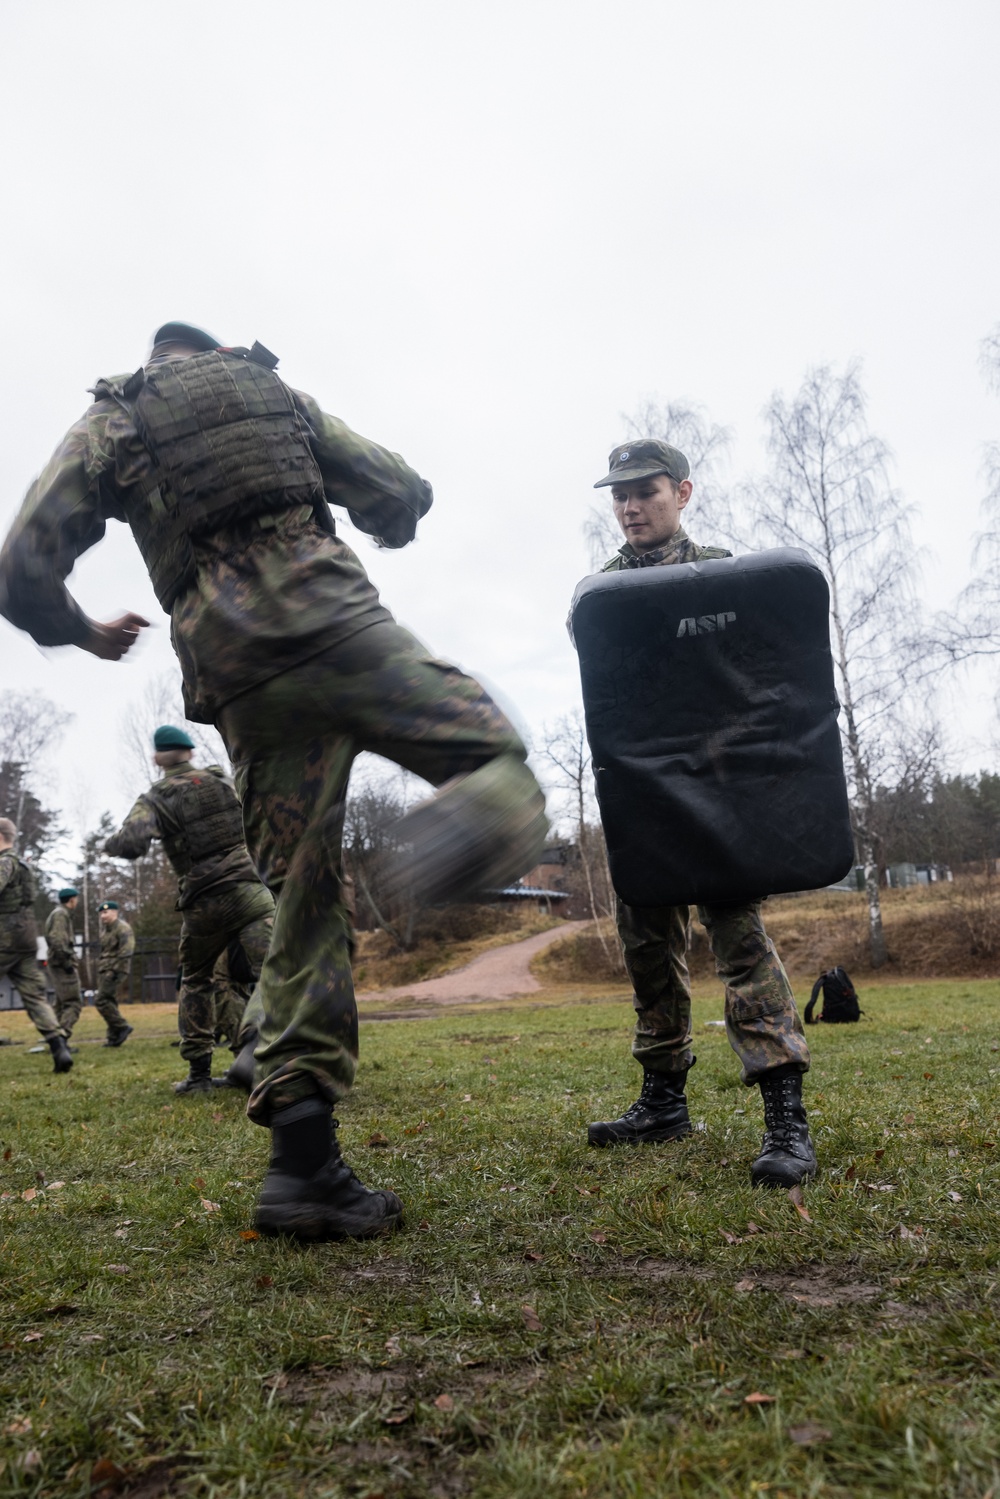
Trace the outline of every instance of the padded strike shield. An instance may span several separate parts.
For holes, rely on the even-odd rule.
[[[579,656],[586,721],[613,884],[624,902],[638,906],[739,903],[774,893],[823,887],[844,877],[854,860],[829,634],[829,594],[823,573],[798,549],[777,549],[740,557],[598,574],[577,586],[569,622]]]

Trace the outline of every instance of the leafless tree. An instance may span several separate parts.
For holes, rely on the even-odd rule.
[[[759,543],[803,548],[824,571],[830,587],[833,656],[843,714],[845,754],[859,854],[864,865],[868,901],[871,961],[876,968],[886,961],[875,850],[876,791],[880,783],[893,783],[897,745],[907,742],[905,698],[915,623],[916,556],[910,533],[908,508],[889,482],[889,452],[884,442],[869,431],[858,364],[852,363],[841,375],[829,366],[812,370],[791,400],[776,392],[765,411],[772,468],[764,481],[746,489],[747,505]]]
[[[537,753],[540,759],[557,773],[554,788],[567,796],[584,879],[589,909],[607,962],[612,969],[623,967],[619,953],[613,951],[603,932],[600,919],[613,914],[614,904],[604,841],[596,815],[592,763],[582,713],[575,711],[559,718],[554,726],[545,728]]]
[[[419,780],[401,768],[370,755],[361,756],[353,771],[346,805],[343,844],[346,866],[353,881],[366,916],[374,926],[385,931],[402,951],[413,947],[416,920],[420,910],[417,893],[407,897],[390,896],[384,887],[398,849],[397,824],[418,794]]]
[[[26,797],[36,786],[42,764],[48,752],[60,738],[73,716],[38,692],[7,692],[0,695],[0,763],[21,767],[17,805],[8,813],[19,826],[24,814]]]
[[[631,416],[623,415],[624,438],[658,437],[678,448],[688,458],[694,490],[689,512],[697,525],[699,538],[709,543],[726,545],[737,551],[747,550],[748,542],[729,491],[721,479],[721,472],[727,460],[732,439],[732,430],[712,421],[702,407],[679,401],[662,404],[652,398],[646,398]],[[623,539],[605,490],[605,499],[591,506],[584,528],[592,568],[596,570],[619,549]]]

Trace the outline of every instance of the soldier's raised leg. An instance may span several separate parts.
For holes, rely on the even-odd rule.
[[[260,874],[277,899],[273,937],[251,1007],[261,1014],[255,1085],[247,1110],[252,1119],[272,1129],[272,1164],[261,1195],[257,1223],[262,1230],[318,1238],[375,1233],[400,1221],[403,1206],[392,1192],[367,1192],[343,1163],[335,1135],[331,1106],[351,1088],[357,1060],[357,1015],[350,965],[352,931],[341,879],[340,850],[347,782],[354,755],[364,749],[382,754],[443,789],[409,818],[402,835],[410,849],[398,873],[402,882],[418,867],[435,894],[465,880],[468,889],[531,866],[541,847],[546,826],[541,793],[524,763],[525,752],[515,731],[476,682],[428,656],[419,643],[393,623],[382,623],[229,704],[218,721],[237,771],[248,846]]]
[[[750,1169],[754,1185],[791,1187],[815,1174],[817,1163],[802,1099],[802,1078],[810,1064],[809,1050],[788,978],[774,946],[764,928],[759,901],[737,906],[699,908],[699,914],[706,927],[719,975],[725,986],[725,1019],[728,1038],[741,1063],[743,1082],[760,1087],[765,1113],[765,1132],[760,1153]]]

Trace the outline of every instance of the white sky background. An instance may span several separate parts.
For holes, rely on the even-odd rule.
[[[399,451],[434,484],[436,501],[415,546],[381,554],[343,525],[398,617],[438,652],[488,679],[531,732],[578,703],[578,675],[563,623],[572,588],[588,567],[581,526],[625,412],[649,394],[704,403],[713,418],[736,427],[733,476],[763,465],[761,407],[775,388],[793,391],[808,365],[862,356],[872,426],[895,450],[897,484],[916,508],[928,604],[945,607],[965,580],[978,516],[983,441],[1000,433],[1000,402],[988,395],[977,368],[978,342],[1000,317],[998,179],[1000,7],[976,0],[741,0],[489,3],[176,0],[169,6],[8,2],[0,11],[0,116],[3,174],[0,526],[5,530],[30,480],[83,407],[95,377],[136,368],[158,323],[173,317],[204,324],[227,343],[260,340],[281,355],[281,374],[365,434]],[[77,715],[53,766],[51,792],[70,820],[128,808],[115,736],[127,700],[172,662],[165,624],[127,530],[111,523],[108,540],[80,563],[70,585],[88,612],[105,619],[133,606],[157,622],[128,664],[106,665],[72,649],[44,653],[0,621],[3,686],[40,689]],[[947,707],[956,769],[991,764],[992,711],[973,702],[981,674]],[[703,541],[695,494],[687,526]]]

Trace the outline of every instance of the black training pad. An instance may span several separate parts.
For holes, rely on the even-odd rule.
[[[844,877],[854,859],[829,637],[829,592],[822,572],[798,549],[777,549],[740,557],[600,574],[580,582],[569,618],[580,661],[586,721],[613,884],[629,905],[730,904],[778,892],[821,888]]]

